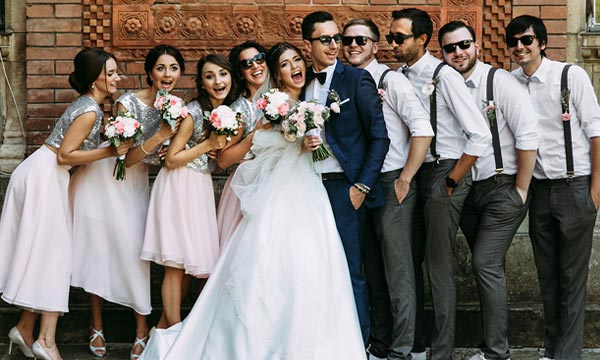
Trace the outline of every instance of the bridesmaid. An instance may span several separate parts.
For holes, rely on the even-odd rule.
[[[153,186],[146,225],[145,236],[141,258],[152,261],[165,267],[162,289],[163,313],[164,319],[157,327],[169,327],[181,321],[181,301],[187,289],[184,283],[185,274],[200,278],[206,278],[210,275],[219,255],[219,244],[216,220],[214,194],[207,153],[224,147],[226,136],[213,133],[209,136],[203,118],[203,111],[210,111],[218,106],[231,104],[237,92],[231,76],[232,68],[228,60],[220,55],[210,54],[201,59],[197,65],[197,77],[196,84],[198,95],[196,100],[188,105],[190,115],[182,121],[180,129],[167,151],[165,168],[161,169]]]
[[[102,305],[104,300],[132,308],[136,321],[136,338],[131,350],[131,359],[136,359],[144,349],[148,333],[146,317],[151,312],[150,289],[150,262],[140,260],[149,197],[148,165],[159,165],[160,159],[154,150],[176,133],[161,120],[160,112],[152,107],[159,88],[172,91],[184,70],[184,60],[180,52],[172,46],[160,45],[150,50],[146,57],[144,67],[147,77],[148,88],[123,94],[117,101],[118,110],[133,113],[141,124],[143,130],[142,139],[128,152],[126,162],[129,167],[124,181],[116,181],[113,177],[114,158],[103,160],[78,169],[74,175],[70,189],[74,211],[73,229],[75,261],[72,276],[72,286],[83,288],[88,294],[91,307],[90,338],[90,352],[99,357],[106,355],[106,345],[103,332]],[[110,189],[104,193],[99,193],[95,189],[100,188]]]
[[[262,112],[256,108],[255,101],[265,91],[269,89],[269,73],[266,63],[266,48],[253,41],[247,41],[231,49],[229,59],[234,69],[234,77],[241,89],[241,94],[231,106],[234,110],[243,114],[244,123],[243,130],[218,153],[218,166],[223,169],[253,157],[250,148],[257,123],[259,128],[264,127],[259,120],[262,116]],[[231,188],[230,183],[236,170],[232,171],[225,184],[219,202],[217,213],[221,249],[233,233],[241,219],[240,205],[239,200]]]
[[[79,52],[74,59],[74,71],[69,77],[69,84],[81,95],[70,104],[57,122],[52,132],[43,145],[15,169],[8,185],[0,225],[0,292],[4,301],[23,308],[20,320],[9,332],[9,355],[13,344],[17,345],[25,357],[56,360],[61,358],[55,342],[56,325],[60,314],[68,312],[68,303],[72,256],[68,199],[69,167],[127,153],[130,143],[122,143],[118,148],[110,147],[98,148],[103,113],[99,105],[117,91],[117,84],[120,80],[114,56],[100,49],[86,48]],[[41,312],[40,334],[35,342],[33,335],[34,326]],[[98,188],[99,193],[105,194],[106,189]]]

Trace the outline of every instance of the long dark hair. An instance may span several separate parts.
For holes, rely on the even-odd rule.
[[[74,57],[74,71],[69,76],[69,85],[80,94],[84,94],[90,90],[93,83],[105,68],[107,61],[111,58],[117,61],[114,55],[98,48],[84,48]]]
[[[239,57],[241,52],[247,49],[252,48],[256,49],[260,53],[266,53],[266,48],[260,44],[254,41],[249,40],[232,48],[229,54],[229,60],[234,70],[232,73],[234,81],[237,83],[237,86],[240,90],[241,95],[247,98],[252,94],[249,88],[246,80],[243,75],[243,69]]]
[[[217,54],[209,54],[200,59],[197,64],[196,88],[198,95],[196,99],[199,103],[203,111],[209,111],[213,109],[213,107],[210,101],[209,96],[206,90],[202,88],[202,70],[205,64],[211,63],[221,67],[228,71],[231,75],[232,80],[230,90],[223,102],[223,105],[229,105],[239,96],[238,86],[233,77],[233,68],[230,62],[223,55]]]
[[[281,42],[272,46],[269,51],[267,55],[267,64],[275,86],[281,89],[284,86],[281,82],[279,64],[279,59],[284,52],[288,50],[293,50],[306,62],[299,48],[292,44],[287,42]]]
[[[149,86],[152,86],[153,82],[150,76],[150,74],[158,59],[161,55],[165,54],[173,56],[177,62],[181,69],[181,73],[185,73],[185,62],[184,58],[181,53],[178,49],[170,45],[158,45],[150,50],[145,59],[144,68],[147,76],[146,81]]]

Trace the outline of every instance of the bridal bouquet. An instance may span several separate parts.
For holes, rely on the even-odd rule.
[[[162,89],[158,91],[153,107],[161,112],[161,117],[174,131],[178,119],[187,117],[188,113],[187,107],[185,107],[182,99],[171,94],[166,90]],[[170,138],[163,143],[163,146],[168,146],[170,143]]]
[[[221,105],[209,112],[208,111],[204,112],[204,117],[211,125],[214,132],[220,135],[227,135],[227,141],[231,141],[231,135],[238,136],[238,130],[242,124],[241,117],[241,113],[235,112],[229,107],[224,105]]]
[[[118,147],[122,141],[130,141],[128,140],[138,141],[142,134],[142,127],[133,114],[126,112],[119,112],[117,118],[110,118],[105,127],[105,134],[113,146]],[[120,155],[117,159],[113,172],[113,176],[115,176],[116,180],[124,180],[126,170],[125,159],[126,155]]]
[[[282,125],[282,129],[284,133],[284,137],[290,141],[294,141],[298,137],[309,135],[320,136],[321,131],[324,127],[325,123],[330,117],[330,113],[331,109],[318,103],[316,100],[300,101],[292,109]],[[331,156],[331,154],[321,142],[318,149],[313,152],[313,161],[321,161]]]
[[[257,100],[256,105],[258,109],[263,111],[265,118],[273,124],[280,124],[286,117],[290,109],[288,101],[289,101],[289,97],[286,93],[279,91],[276,87],[266,92]]]

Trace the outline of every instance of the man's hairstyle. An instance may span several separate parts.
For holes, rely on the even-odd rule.
[[[433,31],[433,24],[430,17],[427,12],[416,8],[405,8],[405,9],[393,11],[392,14],[392,21],[397,20],[405,18],[412,21],[412,33],[417,37],[423,34],[427,35],[424,45],[425,49],[426,48],[431,38]]]
[[[330,21],[334,21],[333,17],[330,13],[323,11],[316,11],[318,12],[313,12],[309,14],[303,19],[302,26],[302,38],[305,40],[312,38],[312,35],[315,29],[315,23],[322,23]]]
[[[376,24],[371,20],[366,18],[354,18],[345,24],[343,29],[343,33],[345,33],[346,29],[352,26],[357,25],[362,25],[367,27],[371,33],[371,35],[375,41],[379,41],[380,37],[380,33],[378,28]]]
[[[521,34],[531,27],[541,47],[543,45],[547,45],[548,40],[547,31],[546,27],[543,22],[540,18],[528,15],[522,15],[515,18],[510,22],[506,28],[506,37],[509,38]],[[541,49],[541,56],[546,57],[545,51]]]
[[[453,32],[457,30],[462,28],[466,28],[469,32],[472,38],[471,40],[476,41],[476,38],[474,29],[469,25],[461,21],[455,21],[457,20],[449,22],[440,28],[438,32],[438,41],[441,47],[443,36],[447,33]]]

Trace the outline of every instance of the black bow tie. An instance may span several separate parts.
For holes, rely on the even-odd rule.
[[[326,82],[327,73],[323,72],[315,73],[313,68],[311,67],[310,67],[307,72],[306,79],[306,83],[309,84],[316,78],[320,83],[322,85]]]

